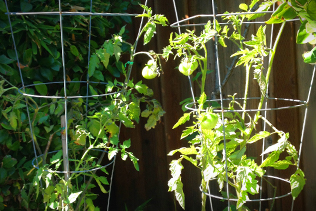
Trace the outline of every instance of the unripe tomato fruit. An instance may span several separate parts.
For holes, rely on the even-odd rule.
[[[197,68],[198,66],[198,62],[199,61],[195,60],[192,62],[186,59],[187,60],[183,60],[179,66],[179,71],[186,76],[187,76],[191,75]]]
[[[142,76],[146,79],[151,79],[155,78],[158,74],[157,69],[157,65],[155,61],[153,60],[149,60],[145,67],[143,68],[142,72]]]
[[[213,129],[216,125],[218,121],[218,115],[217,115],[213,113],[209,113],[205,115],[202,120],[201,125],[200,125],[202,130],[209,130]]]

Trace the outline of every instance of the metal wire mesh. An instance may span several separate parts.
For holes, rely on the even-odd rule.
[[[306,100],[302,100],[278,98],[273,98],[269,97],[269,84],[268,84],[263,109],[243,109],[233,110],[225,109],[225,101],[229,101],[232,99],[230,98],[223,99],[222,87],[226,84],[231,72],[229,70],[225,76],[223,81],[221,81],[221,77],[222,71],[220,70],[219,51],[218,46],[219,42],[217,36],[215,36],[214,45],[215,53],[215,61],[210,61],[215,64],[216,73],[215,73],[217,84],[213,85],[218,89],[219,99],[206,100],[208,103],[219,102],[221,105],[214,108],[213,112],[220,114],[223,124],[223,140],[224,144],[223,157],[225,160],[226,181],[228,181],[227,160],[227,151],[225,133],[225,128],[224,113],[229,112],[249,112],[258,111],[263,112],[264,118],[267,118],[267,111],[271,111],[301,107],[305,107],[304,118],[301,132],[297,169],[299,167],[302,151],[306,121],[308,110],[308,104],[310,99],[312,87],[314,81],[316,66],[314,67]],[[266,13],[267,14],[272,14],[276,9],[274,4],[271,11],[259,12],[247,12],[239,13],[217,14],[215,10],[216,6],[216,0],[211,0],[212,8],[212,14],[202,14],[196,15],[179,20],[179,15],[177,9],[176,1],[174,0],[173,1],[174,10],[176,18],[176,22],[171,24],[171,27],[177,28],[179,34],[182,34],[182,28],[202,26],[206,25],[206,22],[202,23],[198,21],[194,22],[197,18],[203,18],[210,21],[216,31],[216,26],[215,21],[218,21],[218,25],[229,25],[232,23],[222,22],[217,18],[225,16]],[[230,191],[228,182],[226,182],[226,187],[227,197],[219,196],[215,194],[211,194],[210,187],[207,192],[204,193],[200,185],[200,191],[209,197],[211,210],[214,211],[213,198],[227,201],[228,210],[230,210],[231,202],[238,200],[230,198],[229,190]],[[248,199],[247,202],[259,202],[259,211],[263,210],[261,202],[264,201],[271,201],[291,195],[291,191],[283,195],[274,197],[262,198],[262,179],[261,177],[260,186],[259,199]],[[197,106],[196,97],[194,93],[194,88],[192,84],[192,78],[188,75],[188,79],[191,91],[193,102],[185,105],[185,108],[192,111],[197,111],[196,104]],[[268,106],[268,101],[276,101],[280,100],[290,102],[294,102],[297,104],[277,108]],[[265,21],[254,21],[250,22],[243,22],[246,26],[245,33],[248,29],[249,24],[265,24]],[[271,24],[270,41],[270,49],[272,49],[273,43],[274,24]],[[269,175],[264,175],[264,177],[272,178],[289,184],[289,181],[282,178]],[[262,154],[265,149],[265,140],[263,140],[262,147]],[[252,100],[261,99],[258,97],[251,97],[246,100]],[[263,130],[266,131],[266,122],[263,122]],[[292,205],[291,210],[293,211],[294,207],[294,200],[292,200]],[[301,19],[293,19],[288,21],[286,22],[297,21]],[[262,164],[265,158],[261,155],[261,162]],[[237,98],[234,100],[243,100],[246,98]],[[230,70],[235,63],[235,60],[233,60]],[[271,59],[271,53],[268,58]]]
[[[96,95],[89,93],[89,84],[100,84],[107,85],[103,82],[96,82],[92,81],[88,72],[86,76],[86,81],[67,81],[67,77],[65,61],[65,50],[64,48],[65,44],[63,22],[64,16],[89,16],[88,35],[88,63],[87,65],[89,68],[91,51],[91,24],[92,16],[103,16],[134,17],[141,14],[117,13],[101,13],[93,12],[93,0],[90,0],[90,12],[71,12],[62,10],[62,4],[61,0],[58,1],[58,11],[36,12],[13,12],[9,11],[8,2],[5,0],[7,12],[6,13],[9,22],[15,53],[17,60],[17,64],[21,81],[22,87],[17,91],[25,97],[28,121],[30,126],[30,132],[32,140],[34,153],[35,157],[32,163],[35,168],[39,169],[39,162],[38,158],[42,157],[45,154],[38,155],[35,144],[34,133],[31,122],[31,115],[29,110],[28,99],[27,97],[35,98],[62,99],[64,102],[64,114],[65,124],[64,129],[66,140],[66,146],[67,146],[63,152],[64,171],[60,171],[50,170],[50,172],[65,174],[66,181],[70,173],[94,172],[99,169],[104,168],[110,165],[113,165],[110,175],[111,177],[109,186],[107,210],[109,210],[112,186],[116,156],[107,164],[102,166],[94,167],[90,169],[81,171],[70,171],[69,167],[68,130],[68,125],[67,118],[68,110],[67,106],[69,99],[86,99],[86,116],[88,116],[89,99],[97,97],[101,97],[116,94],[122,91],[120,91]],[[59,16],[60,32],[61,40],[60,38],[62,67],[62,81],[51,81],[46,83],[30,84],[25,84],[24,77],[21,68],[21,64],[19,60],[15,38],[11,20],[11,16],[25,16],[27,15],[32,17],[47,16]],[[34,87],[42,85],[53,85],[59,84],[63,86],[64,93],[60,95],[51,95],[31,94],[27,93],[26,88]],[[67,85],[72,83],[86,84],[87,86],[86,95],[77,95],[73,96],[67,94]],[[107,151],[103,150],[94,149],[94,151],[101,151],[100,163]],[[142,16],[139,28],[138,34],[140,34],[143,23],[143,18]],[[132,53],[136,53],[137,41],[136,39],[136,43]],[[59,151],[51,151],[46,154],[53,154]],[[132,70],[132,62],[129,66],[129,70]],[[147,0],[143,3],[147,7]],[[128,75],[128,81],[130,76]],[[119,128],[121,128],[120,124]]]

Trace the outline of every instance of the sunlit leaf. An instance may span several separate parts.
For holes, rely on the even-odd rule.
[[[257,141],[267,137],[270,136],[270,133],[266,131],[259,131],[261,132],[257,133],[252,137],[251,137],[247,143],[253,143]]]
[[[190,117],[191,113],[184,113],[184,114],[173,127],[172,129],[174,129],[190,120]]]
[[[60,150],[55,154],[54,155],[50,160],[50,164],[54,164],[58,162],[63,154],[63,152],[64,151]]]
[[[150,41],[154,35],[154,34],[156,30],[156,24],[152,22],[148,22],[146,26],[145,25],[146,32],[144,36],[144,45],[150,42]]]
[[[242,10],[247,11],[248,9],[248,5],[244,3],[243,3],[239,5],[239,8]]]
[[[301,169],[297,169],[295,173],[290,177],[291,189],[291,191],[294,201],[303,189],[305,185],[306,181],[304,173]]]
[[[315,47],[310,51],[308,52],[303,54],[304,62],[307,63],[313,64],[316,63],[316,47]]]
[[[68,198],[70,203],[71,203],[75,202],[78,197],[82,192],[83,191],[78,191],[80,192],[72,193],[70,194]]]

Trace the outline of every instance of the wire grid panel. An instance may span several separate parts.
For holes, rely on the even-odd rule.
[[[288,109],[300,107],[305,107],[303,123],[300,139],[299,152],[297,166],[298,169],[299,167],[306,124],[306,119],[308,111],[308,104],[310,100],[312,86],[314,81],[316,66],[314,67],[306,100],[289,99],[281,98],[273,98],[268,96],[269,92],[269,83],[265,98],[265,102],[263,108],[229,110],[224,108],[225,103],[231,101],[232,98],[224,98],[222,87],[225,86],[230,76],[237,57],[236,56],[229,67],[231,70],[226,73],[225,78],[221,76],[219,52],[218,46],[219,44],[218,37],[215,36],[214,46],[212,46],[215,50],[215,60],[210,62],[215,64],[215,75],[217,84],[213,84],[217,89],[214,94],[219,94],[218,98],[206,101],[211,104],[213,102],[219,102],[220,106],[214,108],[213,112],[220,114],[223,123],[224,149],[223,156],[225,160],[226,181],[228,181],[227,160],[226,152],[227,150],[226,145],[225,130],[224,113],[229,112],[236,112],[240,113],[247,112],[261,112],[266,119],[267,117],[267,112],[270,111]],[[259,12],[241,12],[225,14],[216,12],[218,8],[217,5],[218,1],[210,0],[212,6],[212,10],[211,14],[199,14],[179,20],[179,16],[176,1],[173,0],[173,5],[177,22],[171,24],[171,27],[177,28],[177,32],[180,34],[186,30],[186,28],[194,29],[207,24],[207,20],[212,20],[210,21],[216,31],[216,26],[215,21],[218,21],[218,25],[230,25],[231,23],[221,21],[221,17],[230,16],[257,14],[272,14],[276,9],[275,5],[273,5],[273,9],[269,11]],[[231,202],[237,202],[237,199],[231,198],[229,184],[225,181],[226,195],[228,197],[219,196],[217,190],[211,191],[209,185],[208,192],[203,192],[201,184],[200,191],[208,196],[209,196],[211,210],[214,210],[213,199],[218,199],[227,201],[228,208],[232,206]],[[291,195],[290,191],[283,195],[265,198],[262,197],[262,177],[260,183],[260,199],[247,199],[246,202],[259,202],[259,211],[263,210],[261,202],[266,201],[271,201]],[[195,96],[194,87],[192,84],[192,78],[188,75],[188,79],[191,91],[193,102],[186,105],[185,108],[192,111],[196,111],[197,103],[195,99],[200,96]],[[270,101],[281,101],[279,100],[294,103],[294,105],[279,107],[273,107],[267,103]],[[267,23],[264,21],[252,21],[250,22],[243,22],[245,26],[245,31],[243,35],[246,35],[248,30],[249,25],[261,25]],[[270,175],[264,175],[264,177],[280,181],[290,186],[290,182],[286,179]],[[270,41],[269,45],[271,50],[273,45],[273,38],[274,26],[272,23],[270,33]],[[258,100],[261,97],[250,97],[245,100]],[[265,150],[265,138],[262,144],[262,154]],[[267,127],[266,122],[263,122],[263,131],[266,131]],[[294,200],[292,200],[291,210],[293,211],[294,207]],[[235,98],[233,99],[242,101],[246,98]],[[297,19],[287,20],[288,22],[301,20],[296,18]],[[263,162],[264,158],[261,154],[261,163]],[[210,182],[215,181],[216,180],[212,178]],[[271,57],[271,53],[269,54],[269,61]],[[226,1],[226,5],[230,3]],[[203,112],[207,110],[199,110]]]
[[[89,99],[97,97],[102,97],[119,93],[114,91],[115,92],[95,95],[89,93],[89,84],[101,84],[106,85],[106,83],[92,81],[88,72],[86,76],[86,81],[68,81],[67,78],[65,55],[65,48],[64,50],[65,43],[63,23],[64,16],[88,16],[89,20],[88,31],[89,31],[88,42],[88,61],[87,65],[89,68],[91,51],[91,21],[93,16],[134,17],[141,14],[117,13],[101,13],[93,12],[93,1],[88,2],[90,10],[89,12],[71,12],[62,10],[62,1],[58,0],[58,11],[38,12],[13,12],[9,11],[7,0],[5,2],[7,11],[6,14],[8,17],[11,33],[15,51],[15,55],[17,59],[17,64],[22,86],[18,89],[19,93],[25,96],[25,102],[29,101],[26,97],[36,98],[57,99],[62,99],[64,102],[64,114],[65,124],[63,128],[68,128],[67,116],[68,112],[67,105],[70,99],[86,99],[85,105],[86,109],[86,117],[88,113]],[[19,60],[15,38],[11,20],[11,16],[29,16],[33,17],[46,16],[59,16],[61,54],[62,66],[62,81],[51,81],[46,83],[30,84],[25,84],[23,73],[21,69],[22,65]],[[111,175],[110,186],[107,209],[109,210],[112,183],[116,156],[107,164],[100,167],[96,167],[82,171],[69,171],[69,162],[68,158],[69,154],[68,143],[68,130],[64,129],[66,144],[66,146],[63,150],[64,171],[55,171],[51,170],[50,172],[65,174],[65,179],[71,173],[79,173],[93,171],[100,169],[113,164]],[[37,86],[45,85],[49,86],[58,84],[63,86],[64,93],[60,93],[60,95],[43,95],[31,94],[26,92],[26,88],[34,88]],[[41,158],[45,154],[38,155],[35,144],[34,133],[31,122],[31,117],[28,104],[26,103],[27,114],[33,146],[34,153],[35,157],[32,163],[34,167],[39,168],[39,163],[38,158]],[[74,83],[86,84],[86,95],[67,95],[67,85]],[[102,153],[99,161],[100,163],[106,152],[105,150],[96,149],[93,151],[101,151]],[[143,18],[142,16],[138,32],[139,35],[140,33],[143,22]],[[132,53],[136,53],[137,41]],[[46,154],[53,154],[60,151],[51,151]],[[133,65],[131,62],[128,69],[131,70]],[[147,7],[147,0],[143,4]],[[128,81],[130,76],[128,75]]]

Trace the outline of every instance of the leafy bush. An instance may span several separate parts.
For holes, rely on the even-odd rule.
[[[64,113],[63,102],[57,99],[35,98],[25,98],[16,90],[22,86],[9,23],[5,2],[0,1],[0,86],[0,103],[2,110],[0,114],[0,147],[0,159],[2,163],[0,170],[0,210],[15,210],[19,208],[44,210],[41,195],[36,202],[34,191],[30,182],[37,173],[30,163],[34,157],[34,147],[38,150],[38,155],[43,153],[49,141],[51,141],[49,150],[61,150],[60,116]],[[25,15],[21,16],[10,16],[21,69],[25,85],[63,80],[62,68],[60,32],[59,15]],[[63,16],[63,22],[65,57],[65,63],[67,75],[67,81],[87,80],[88,64],[89,16]],[[110,39],[112,34],[118,32],[125,23],[131,23],[131,17],[91,16],[91,53],[101,47],[105,39]],[[58,2],[41,0],[23,1],[14,0],[8,2],[9,12],[28,12],[32,11],[41,12],[58,11]],[[137,1],[118,0],[113,2],[97,0],[93,3],[93,12],[116,13],[120,12],[124,13],[132,5],[138,5]],[[121,68],[111,61],[107,72],[101,65],[95,72],[90,80],[98,82],[112,80],[121,76]],[[56,95],[63,95],[63,87],[57,84],[47,85],[43,84],[26,88],[27,93],[51,96]],[[83,0],[79,1],[70,0],[62,2],[62,11],[75,11],[90,12],[90,1]],[[83,120],[84,106],[83,100],[78,99],[69,101],[72,106],[68,113],[69,117],[78,120]],[[71,83],[66,90],[69,95],[86,95],[86,88],[78,83]],[[31,123],[33,127],[34,139],[36,146],[33,146],[26,109],[26,102],[29,106]],[[124,44],[121,49],[123,54],[129,50]],[[98,90],[97,84],[92,84],[92,90]],[[121,37],[128,39],[127,30]],[[95,99],[93,104],[97,106],[99,100]]]

